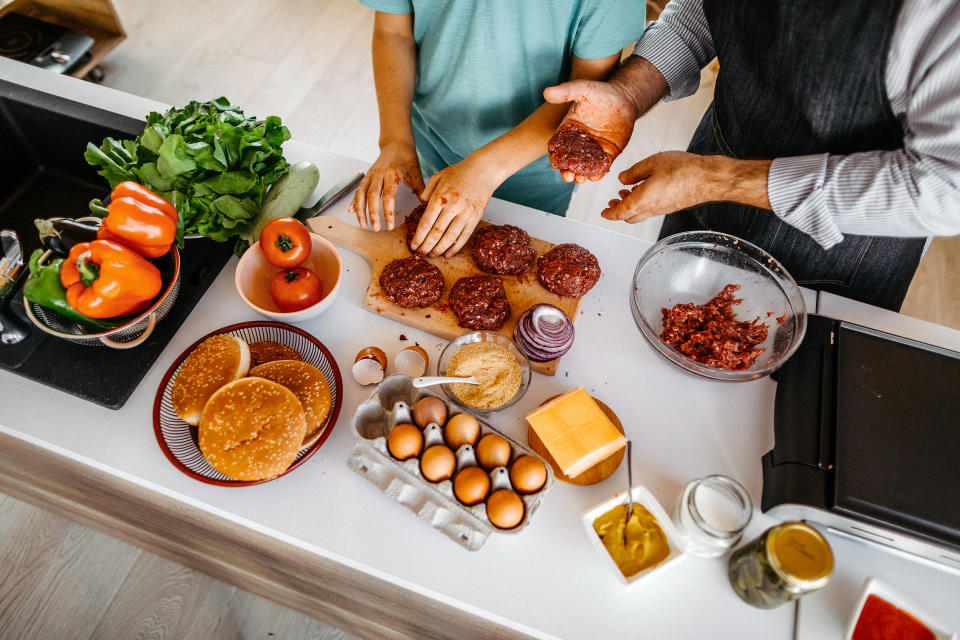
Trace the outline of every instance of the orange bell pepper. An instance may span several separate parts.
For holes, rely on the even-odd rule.
[[[167,254],[176,238],[176,221],[159,209],[131,197],[127,196],[112,200],[107,208],[108,214],[103,220],[97,235],[98,239],[115,241],[130,247],[145,257],[154,258]]]
[[[151,206],[163,212],[176,223],[178,218],[178,212],[170,202],[143,186],[135,182],[129,181],[125,181],[116,185],[111,193],[111,201],[126,197],[130,197],[138,201]]]
[[[66,289],[66,298],[69,305],[78,312],[96,319],[112,318],[140,312],[148,308],[160,292],[163,284],[159,269],[135,251],[123,245],[107,240],[98,240],[75,245],[64,262],[60,274],[61,282]]]

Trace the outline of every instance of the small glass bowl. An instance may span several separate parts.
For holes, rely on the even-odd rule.
[[[807,322],[805,303],[800,289],[792,277],[775,258],[757,246],[728,234],[709,231],[691,231],[668,236],[652,246],[640,260],[635,270],[630,298],[631,311],[642,334],[658,352],[685,370],[709,378],[726,381],[746,381],[769,375],[790,358],[803,341]],[[748,321],[758,317],[770,327],[767,339],[761,346],[764,350],[750,368],[740,371],[720,369],[694,361],[660,338],[663,322],[661,310],[679,303],[705,304],[728,284],[742,285],[735,295],[744,302],[733,307],[736,317]]]
[[[442,389],[450,400],[467,411],[480,414],[487,414],[502,410],[516,403],[526,392],[530,385],[531,379],[531,369],[529,360],[518,348],[512,339],[501,333],[490,331],[477,331],[464,334],[449,342],[440,355],[437,365],[437,375],[442,376],[449,375],[447,371],[450,360],[465,344],[477,342],[490,342],[506,348],[516,358],[521,370],[521,380],[519,388],[512,398],[503,404],[492,408],[484,409],[474,407],[463,402],[454,394],[450,385],[441,385]]]

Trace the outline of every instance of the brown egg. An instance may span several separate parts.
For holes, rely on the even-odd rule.
[[[511,454],[511,448],[509,442],[503,437],[497,434],[490,433],[482,437],[476,447],[476,454],[479,464],[488,471],[500,466],[506,466],[509,462]]]
[[[483,501],[486,497],[490,488],[490,481],[489,477],[485,471],[479,467],[474,466],[470,466],[461,470],[454,479],[454,493],[460,501],[469,506],[477,504]]]
[[[414,421],[421,427],[425,427],[431,423],[436,423],[442,426],[446,420],[447,414],[447,408],[445,403],[438,398],[431,396],[424,396],[413,406],[412,411]]]
[[[437,482],[448,479],[452,476],[455,469],[456,463],[455,455],[450,449],[443,445],[435,445],[430,447],[424,452],[420,462],[420,469],[422,474],[428,481]]]
[[[397,424],[389,434],[387,440],[388,449],[393,456],[400,460],[406,460],[418,456],[423,446],[423,436],[419,428],[412,424]]]
[[[528,455],[524,455],[516,459],[510,469],[510,480],[513,487],[516,491],[522,494],[530,494],[538,491],[545,485],[547,474],[544,463],[535,457]]]
[[[464,444],[475,445],[480,432],[480,424],[472,415],[461,413],[451,417],[445,428],[445,439],[448,446],[455,450]]]
[[[508,489],[500,489],[491,494],[486,503],[487,517],[494,526],[503,529],[512,529],[522,522],[524,515],[524,504],[518,494]]]

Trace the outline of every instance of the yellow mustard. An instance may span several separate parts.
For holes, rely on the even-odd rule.
[[[592,527],[600,537],[605,547],[624,576],[628,578],[646,569],[656,566],[667,558],[670,552],[669,546],[665,535],[654,516],[640,504],[634,503],[633,511],[629,523],[626,523],[628,504],[618,505],[595,520]],[[624,537],[624,528],[626,524],[626,537]]]

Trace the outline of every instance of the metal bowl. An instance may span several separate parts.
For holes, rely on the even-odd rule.
[[[33,324],[46,333],[78,344],[90,346],[99,346],[103,345],[118,349],[126,349],[136,347],[149,337],[157,323],[169,312],[176,300],[180,285],[180,271],[181,265],[179,253],[174,246],[168,254],[149,260],[159,269],[165,286],[152,305],[147,309],[117,328],[104,332],[91,332],[85,328],[65,318],[56,312],[24,299],[24,305],[27,315]],[[53,251],[48,251],[39,259],[42,265],[53,256]]]
[[[804,299],[796,282],[777,260],[757,246],[728,234],[706,231],[692,231],[667,237],[657,243],[646,252],[636,267],[630,299],[634,318],[641,332],[654,348],[671,361],[689,372],[717,380],[742,381],[764,377],[779,368],[798,348],[804,336],[807,320]],[[735,296],[744,300],[732,308],[738,319],[749,321],[757,317],[769,327],[767,340],[760,346],[764,350],[751,367],[741,371],[720,369],[696,362],[662,340],[662,309],[681,303],[704,304],[729,284],[741,285]]]
[[[530,385],[532,373],[529,360],[509,337],[501,333],[490,331],[474,331],[460,336],[448,343],[441,353],[437,365],[437,376],[447,376],[450,361],[460,348],[466,344],[474,342],[490,342],[506,348],[516,358],[521,370],[521,380],[519,388],[512,398],[501,405],[487,409],[480,409],[464,403],[453,392],[451,386],[447,384],[441,385],[442,390],[451,401],[469,412],[483,415],[502,410],[516,403],[526,392]]]

